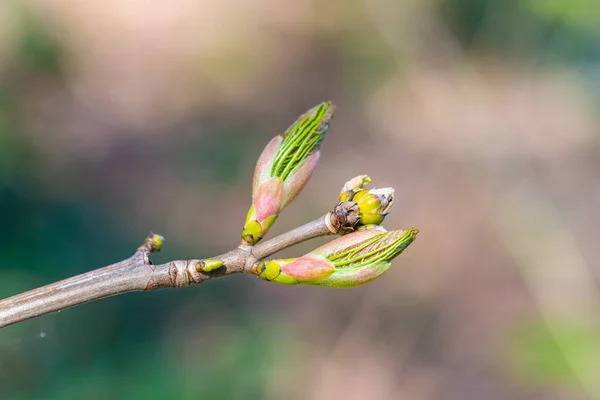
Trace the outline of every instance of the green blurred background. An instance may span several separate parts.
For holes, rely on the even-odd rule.
[[[419,238],[382,279],[360,288],[340,290],[273,285],[249,276],[232,276],[187,289],[127,294],[71,309],[0,330],[0,399],[384,399],[507,400],[600,399],[600,298],[597,255],[600,194],[600,3],[595,0],[374,0],[370,1],[176,0],[167,2],[108,0],[7,0],[0,2],[0,297],[5,297],[129,257],[150,229],[169,239],[155,261],[213,256],[236,246],[249,201],[253,165],[263,146],[307,109],[325,99],[338,104],[336,118],[324,142],[320,166],[301,196],[280,216],[272,235],[309,221],[331,208],[344,181],[358,174],[370,173],[376,185],[396,187],[396,202],[386,227],[419,227]],[[323,242],[315,240],[285,253],[297,256]]]

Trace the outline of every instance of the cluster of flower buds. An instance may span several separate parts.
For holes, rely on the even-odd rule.
[[[367,228],[380,225],[392,207],[394,196],[394,189],[390,187],[377,189],[375,188],[368,190],[364,188],[368,183],[371,183],[371,178],[366,175],[360,175],[346,182],[341,191],[339,197],[340,202],[356,202],[359,208],[360,212],[359,229],[361,226]]]
[[[334,107],[331,102],[324,102],[308,111],[304,114],[282,134],[273,138],[263,151],[257,163],[254,175],[253,184],[252,205],[247,215],[246,220],[242,233],[242,238],[247,244],[254,245],[265,235],[282,210],[294,199],[306,184],[315,168],[319,157],[319,148],[333,115]]]
[[[261,260],[252,267],[251,272],[265,280],[285,284],[303,284],[332,287],[349,287],[361,285],[377,278],[388,270],[391,260],[397,256],[413,242],[418,232],[415,228],[387,232],[380,225],[392,207],[394,192],[393,188],[365,189],[372,179],[366,175],[360,175],[347,182],[342,188],[337,206],[328,215],[333,218],[326,219],[327,227],[332,233],[347,234],[299,258]],[[333,116],[334,106],[329,102],[324,102],[306,112],[282,134],[272,139],[263,151],[256,165],[253,182],[252,202],[242,232],[242,244],[253,246],[264,237],[281,212],[298,194],[310,178],[319,158],[319,147]],[[223,263],[218,260],[204,260],[198,266],[199,270],[207,272],[221,267]]]
[[[279,259],[260,262],[253,268],[252,272],[265,280],[283,284],[302,284],[331,287],[350,287],[362,285],[377,278],[387,271],[390,266],[390,261],[397,256],[413,242],[419,230],[414,228],[386,232],[382,227],[369,230],[357,231],[341,237],[299,258]]]

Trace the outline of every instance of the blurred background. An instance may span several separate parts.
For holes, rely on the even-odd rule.
[[[368,0],[364,1],[176,0],[165,2],[106,0],[7,0],[0,2],[0,298],[9,296],[129,257],[151,229],[168,237],[164,250],[154,258],[157,263],[219,254],[236,246],[249,203],[252,170],[263,146],[311,106],[328,99],[338,105],[336,117],[323,145],[320,166],[300,197],[281,215],[270,235],[289,230],[330,210],[344,181],[358,174],[370,173],[375,185],[396,187],[396,203],[385,224],[389,228],[419,227],[419,239],[397,260],[384,278],[363,287],[342,290],[274,285],[249,276],[233,276],[186,289],[127,294],[0,329],[0,399],[348,399],[469,400],[600,399],[600,266],[594,254],[600,235],[600,3],[594,0]],[[296,257],[325,242],[317,239],[284,252]]]

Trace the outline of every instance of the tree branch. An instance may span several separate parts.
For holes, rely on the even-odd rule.
[[[160,243],[156,243],[157,236],[150,235],[143,245],[139,247],[133,256],[123,261],[17,295],[0,301],[0,328],[67,308],[119,294],[134,291],[149,291],[163,287],[178,288],[201,283],[207,280],[236,273],[249,273],[252,266],[259,261],[289,247],[316,237],[334,234],[352,228],[357,222],[357,211],[352,203],[339,203],[333,211],[313,221],[274,238],[253,246],[243,244],[229,252],[209,259],[223,261],[223,266],[211,272],[202,272],[198,266],[202,263],[202,259],[172,261],[168,263],[157,265],[152,264],[150,254],[160,249]]]
[[[267,241],[261,241],[286,205],[295,198],[307,182],[315,168],[320,155],[319,147],[332,119],[334,107],[331,102],[324,102],[304,113],[283,134],[275,136],[264,149],[257,162],[252,185],[252,202],[242,232],[242,243],[235,249],[227,253],[207,259],[180,260],[158,265],[151,264],[151,253],[159,251],[163,241],[162,236],[151,234],[130,258],[111,265],[11,297],[0,301],[0,328],[70,307],[126,292],[155,290],[161,287],[180,288],[218,277],[238,273],[251,273],[271,281],[288,284],[304,283],[338,287],[356,286],[377,278],[389,268],[389,261],[403,251],[419,232],[415,229],[394,231],[388,233],[360,232],[340,242],[347,245],[355,240],[363,241],[360,247],[342,254],[337,253],[329,259],[318,257],[299,258],[285,266],[289,268],[297,261],[294,272],[288,275],[278,261],[258,263],[279,251],[315,237],[352,231],[360,224],[367,227],[380,225],[392,204],[394,189],[388,188],[367,190],[363,187],[372,181],[367,175],[360,175],[346,182],[339,196],[340,201],[332,211],[314,221]],[[341,245],[334,241],[332,245]]]

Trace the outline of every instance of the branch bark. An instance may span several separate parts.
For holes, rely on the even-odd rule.
[[[249,273],[254,264],[284,249],[313,238],[337,233],[352,228],[356,223],[356,210],[347,203],[339,203],[333,211],[309,223],[276,237],[253,246],[243,244],[229,252],[209,259],[223,261],[223,266],[211,272],[203,272],[197,268],[202,259],[172,261],[167,263],[158,265],[152,264],[150,255],[159,249],[155,242],[148,240],[138,248],[134,255],[126,260],[11,297],[0,301],[0,328],[67,308],[123,293],[135,291],[151,291],[162,287],[179,288],[195,284],[219,277],[239,273]]]

